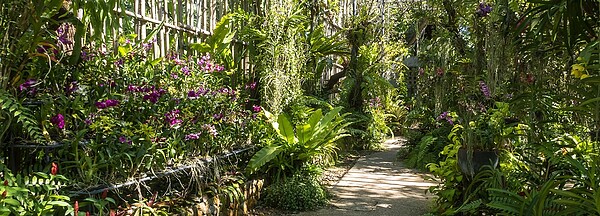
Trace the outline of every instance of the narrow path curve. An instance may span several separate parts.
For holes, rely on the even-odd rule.
[[[383,143],[386,150],[362,157],[357,162],[342,178],[336,185],[332,186],[331,191],[335,197],[331,200],[331,207],[311,212],[304,212],[296,215],[305,216],[360,216],[364,215],[391,216],[415,216],[427,213],[434,196],[424,193],[429,187],[435,185],[433,182],[424,180],[426,174],[419,173],[415,170],[406,168],[403,163],[396,160],[396,153],[405,140],[398,138],[390,139]]]

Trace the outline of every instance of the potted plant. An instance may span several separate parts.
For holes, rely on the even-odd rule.
[[[483,166],[488,165],[494,167],[498,166],[499,160],[498,156],[499,152],[509,141],[508,137],[515,129],[504,120],[509,118],[510,113],[508,104],[503,102],[495,102],[495,108],[478,113],[473,120],[463,122],[466,124],[456,124],[449,135],[449,139],[456,143],[460,143],[462,146],[458,153],[458,164],[464,174],[470,177],[474,177]]]

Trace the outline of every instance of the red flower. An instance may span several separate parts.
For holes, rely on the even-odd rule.
[[[102,193],[101,197],[102,199],[106,199],[108,191],[108,188],[104,189],[104,191]]]
[[[112,216],[116,216],[116,212],[115,211],[111,209],[109,215]]]
[[[535,81],[535,77],[531,74],[527,74],[527,83],[531,84]]]
[[[77,216],[78,215],[79,207],[78,201],[75,201],[74,208],[74,215]]]
[[[6,179],[4,182],[4,186],[8,186],[8,181]]]
[[[440,68],[436,68],[438,69],[436,71],[438,76],[443,76],[444,74],[444,69]]]
[[[90,212],[86,212],[86,216],[90,216]]]
[[[146,203],[148,205],[146,206],[152,207],[158,194],[158,192],[155,192],[151,199]]]
[[[4,191],[2,194],[2,198],[4,199],[7,195],[7,191]]]
[[[51,174],[53,175],[57,175],[59,169],[57,164],[53,162],[52,165],[51,170]]]

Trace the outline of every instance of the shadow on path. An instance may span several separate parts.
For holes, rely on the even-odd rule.
[[[309,212],[303,212],[295,215],[307,216],[311,215],[320,216],[352,216],[356,215],[391,216],[414,216],[424,214],[428,212],[433,196],[424,192],[435,183],[423,179],[427,174],[422,174],[415,170],[406,168],[401,162],[396,161],[396,154],[404,139],[397,138],[388,140],[384,143],[385,151],[376,153],[360,158],[357,162],[343,177],[337,184],[331,187],[331,191],[334,196],[329,207],[317,211]]]

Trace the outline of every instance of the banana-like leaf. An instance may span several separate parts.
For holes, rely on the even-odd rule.
[[[310,118],[309,119],[308,123],[310,124],[311,128],[315,129],[318,123],[322,117],[322,111],[323,110],[319,109],[315,111],[314,111]]]
[[[253,156],[250,160],[248,164],[247,169],[251,173],[255,171],[259,168],[265,165],[265,164],[273,159],[278,156],[281,151],[281,146],[276,146],[270,145],[272,146],[266,146],[264,147]]]
[[[278,117],[277,122],[279,125],[278,130],[279,128],[279,133],[287,142],[287,143],[291,144],[295,143],[296,138],[295,137],[294,133],[294,129],[291,123],[284,114],[280,114]]]
[[[308,142],[312,136],[312,129],[313,129],[310,124],[303,124],[305,125],[300,125],[296,126],[297,137],[299,142],[302,143]]]
[[[336,116],[342,108],[343,107],[337,107],[328,112],[319,122],[315,128],[315,133],[317,133],[321,132],[324,128],[328,126],[328,125]]]

